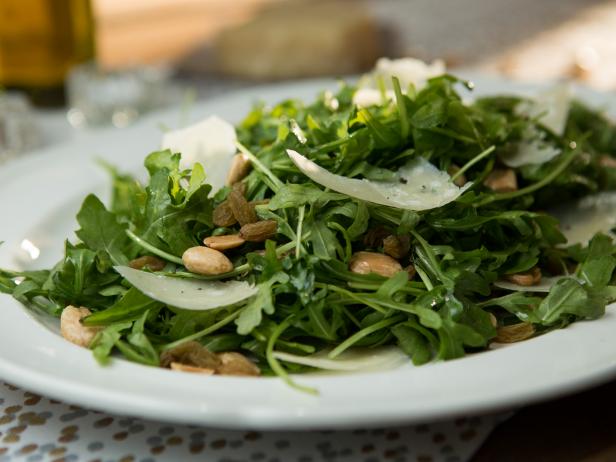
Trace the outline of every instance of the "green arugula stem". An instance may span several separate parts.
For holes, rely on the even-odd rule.
[[[407,110],[403,95],[401,89],[399,80],[396,76],[392,76],[392,81],[396,99],[400,120],[401,137],[405,142],[408,137],[409,131],[409,124]]]
[[[216,323],[200,331],[188,336],[173,342],[167,344],[160,347],[161,352],[162,351],[174,348],[186,342],[191,341],[197,340],[214,332],[218,330],[231,322],[237,318],[241,313],[244,309],[239,309]]]
[[[170,261],[179,265],[183,265],[182,259],[178,257],[161,250],[142,239],[131,231],[126,229],[126,233],[129,238],[145,249],[158,256],[168,261]]]
[[[283,185],[282,181],[267,167],[251,152],[237,140],[236,146],[251,162],[256,168],[266,175],[271,182],[273,187],[272,190],[276,193]]]
[[[291,378],[274,355],[274,348],[279,337],[290,325],[291,318],[287,318],[275,328],[268,340],[266,348],[266,358],[270,367],[275,374],[290,386],[298,390],[315,395],[319,395],[318,391],[314,388],[298,384],[294,381]]]
[[[344,295],[356,301],[369,307],[382,314],[384,314],[387,312],[381,306],[377,304],[367,300],[359,294],[358,294],[330,284],[315,283],[315,287],[321,288],[325,288],[330,291]]]
[[[515,191],[493,194],[474,204],[473,204],[475,208],[483,206],[496,201],[506,200],[511,199],[531,193],[546,186],[558,177],[569,165],[574,159],[578,152],[578,151],[574,149],[565,154],[561,162],[547,175],[539,181],[519,190]]]
[[[405,316],[397,316],[383,320],[365,328],[357,332],[340,344],[328,354],[328,358],[334,359],[363,338],[377,331],[405,320]]]
[[[415,265],[415,269],[420,278],[424,284],[427,290],[428,291],[432,291],[434,287],[430,279],[423,269],[420,268],[419,265]]]
[[[455,173],[451,176],[451,181],[455,181],[459,177],[465,173],[468,169],[489,155],[495,150],[495,146],[492,145],[476,156],[468,162],[461,168]]]
[[[305,209],[305,205],[302,205],[299,209],[298,223],[297,226],[296,237],[295,258],[298,259],[300,258],[301,250],[301,241],[299,238],[302,234],[302,228],[304,219]]]

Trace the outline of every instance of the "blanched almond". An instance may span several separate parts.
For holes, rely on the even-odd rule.
[[[518,188],[516,175],[514,169],[494,169],[487,177],[484,181],[484,185],[495,192],[507,192],[516,191]]]
[[[191,272],[204,275],[216,275],[225,273],[233,270],[233,264],[222,252],[208,247],[197,246],[187,249],[182,256],[182,260],[185,267]]]
[[[193,373],[197,373],[207,375],[212,375],[216,372],[213,369],[197,367],[183,364],[176,362],[172,362],[170,365],[170,369],[178,371]]]
[[[616,167],[616,158],[606,154],[599,156],[599,165],[606,168],[615,169]]]
[[[230,169],[227,176],[226,183],[229,187],[230,186],[242,180],[249,172],[251,168],[251,163],[249,159],[242,153],[238,153],[233,157]]]
[[[497,327],[497,334],[493,341],[500,343],[512,343],[528,339],[534,335],[535,330],[532,324],[526,322],[505,326]]]
[[[216,373],[222,375],[249,376],[260,376],[260,369],[252,362],[242,354],[235,352],[225,352],[217,354],[222,364],[217,368]]]
[[[541,270],[537,267],[533,267],[532,269],[526,272],[519,273],[507,275],[503,276],[508,281],[521,286],[531,286],[539,284],[541,281],[542,275]]]
[[[375,273],[385,277],[390,277],[402,270],[402,267],[398,261],[387,255],[373,252],[360,251],[354,254],[350,260],[349,267],[352,272],[360,274],[364,274]]]
[[[238,247],[245,243],[245,239],[237,234],[231,235],[210,236],[204,239],[204,244],[209,247],[213,249],[221,251],[230,249]]]
[[[91,311],[87,308],[83,307],[78,308],[74,306],[70,305],[63,309],[60,319],[60,323],[61,335],[70,342],[83,347],[88,347],[96,335],[102,328],[100,327],[92,327],[86,326],[81,323],[82,319],[90,315]]]

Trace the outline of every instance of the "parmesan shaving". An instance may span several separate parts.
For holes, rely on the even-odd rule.
[[[256,294],[257,288],[245,281],[208,281],[167,276],[147,272],[124,266],[117,266],[113,268],[136,288],[149,297],[153,299],[174,307],[198,311],[203,311],[231,305],[242,301]]]
[[[216,191],[225,185],[226,176],[231,166],[233,156],[237,151],[235,143],[237,138],[235,128],[228,122],[216,116],[211,116],[199,122],[184,128],[168,132],[163,135],[162,144],[162,149],[169,149],[174,152],[182,153],[181,168],[190,168],[197,162],[204,166],[207,176],[207,182],[212,185],[213,191]]]
[[[287,150],[288,155],[299,169],[313,181],[334,191],[365,201],[407,210],[419,211],[437,208],[452,202],[471,186],[470,182],[460,188],[453,183],[447,173],[439,170],[425,159],[421,157],[414,159],[395,172],[396,177],[395,181],[372,181],[365,179],[355,179],[333,174],[295,151]]]
[[[297,355],[285,352],[275,351],[273,356],[277,359],[288,362],[330,371],[351,372],[357,372],[381,370],[393,369],[410,362],[408,356],[401,351],[398,347],[383,347],[374,349],[362,348],[356,348],[348,350],[340,354],[336,359],[328,359],[329,350],[324,350],[314,354],[305,356]]]
[[[364,107],[382,104],[394,99],[395,95],[391,88],[393,75],[399,79],[402,92],[406,93],[411,84],[418,92],[424,87],[429,79],[445,74],[446,70],[445,63],[441,60],[436,60],[429,64],[417,59],[411,58],[404,58],[391,60],[387,58],[379,58],[373,71],[369,74],[363,76],[358,85],[358,89],[353,98],[353,103],[360,107]],[[382,81],[386,88],[390,89],[385,92],[385,102],[379,88],[379,81]]]

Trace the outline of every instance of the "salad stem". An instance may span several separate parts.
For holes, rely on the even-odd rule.
[[[492,145],[476,156],[468,162],[461,168],[451,176],[451,181],[454,181],[463,174],[471,167],[481,160],[488,156],[495,150],[495,146]]]
[[[300,238],[302,235],[302,228],[304,219],[305,211],[305,205],[302,205],[299,209],[298,225],[297,226],[296,237],[295,258],[298,259],[300,258],[301,248],[301,242]]]
[[[400,322],[406,319],[404,316],[396,316],[376,323],[357,332],[339,345],[328,354],[328,358],[334,359],[360,340],[370,334],[389,326]]]
[[[158,256],[168,261],[170,261],[179,265],[183,265],[182,259],[157,248],[149,243],[142,239],[131,231],[127,229],[126,232],[129,238],[145,249]]]
[[[266,351],[266,358],[269,365],[276,374],[279,377],[290,386],[298,390],[314,395],[318,395],[318,391],[314,388],[298,384],[294,381],[291,378],[274,355],[274,348],[277,341],[280,336],[290,325],[290,318],[287,318],[275,328],[268,340]]]
[[[239,316],[243,310],[243,308],[232,313],[226,317],[214,324],[200,331],[176,341],[166,344],[161,347],[161,351],[162,351],[174,348],[186,342],[190,341],[197,340],[212,333],[228,324]]]
[[[271,182],[274,187],[273,189],[276,193],[283,185],[282,181],[267,167],[249,150],[238,141],[237,140],[236,146],[251,162],[254,166],[266,175]]]
[[[539,181],[519,190],[515,191],[493,194],[485,198],[474,205],[475,208],[497,201],[510,199],[534,192],[550,183],[558,177],[568,166],[574,159],[578,152],[578,151],[574,149],[565,154],[563,160],[547,175]]]

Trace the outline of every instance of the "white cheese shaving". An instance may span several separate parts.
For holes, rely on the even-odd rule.
[[[363,76],[358,85],[358,89],[353,98],[353,103],[361,107],[383,104],[383,96],[380,91],[378,83],[380,79],[388,89],[384,97],[388,100],[393,100],[395,95],[391,88],[393,75],[399,79],[402,92],[406,94],[408,87],[412,84],[418,92],[424,87],[429,79],[445,74],[446,70],[445,63],[441,60],[436,60],[429,64],[418,59],[410,58],[404,58],[391,60],[387,58],[379,58],[373,71],[369,74]]]
[[[569,112],[571,96],[571,87],[567,84],[559,84],[540,93],[533,98],[533,100],[519,106],[517,112],[524,115],[534,118],[539,117],[540,122],[557,135],[563,136]]]
[[[216,116],[211,116],[199,122],[184,128],[164,133],[162,141],[162,148],[181,153],[182,157],[181,164],[182,168],[189,168],[198,162],[204,166],[207,177],[207,183],[211,184],[214,192],[225,185],[226,177],[231,165],[232,159],[237,151],[235,143],[237,138],[235,128],[228,122]]]
[[[203,311],[231,305],[242,301],[256,294],[257,288],[245,281],[208,281],[160,275],[139,270],[124,266],[117,266],[113,268],[140,291],[153,299],[174,307],[190,310]]]
[[[604,192],[585,197],[576,203],[563,205],[550,211],[550,214],[559,219],[561,231],[567,239],[567,245],[581,244],[586,245],[594,235],[598,233],[603,233],[616,238],[616,236],[611,230],[616,227],[616,192]]]
[[[357,372],[381,370],[393,369],[410,362],[408,356],[401,351],[398,347],[383,347],[374,349],[362,348],[356,348],[348,350],[340,354],[337,358],[333,359],[328,358],[329,350],[324,350],[314,354],[305,356],[297,355],[285,352],[275,351],[273,356],[280,360],[288,362],[331,371]]]
[[[313,181],[334,191],[365,201],[398,208],[416,211],[427,210],[437,208],[447,204],[458,198],[471,185],[470,181],[462,189],[455,185],[447,173],[438,169],[422,157],[415,158],[397,171],[395,181],[372,181],[365,179],[355,179],[333,174],[295,151],[287,150],[288,155],[299,169]]]
[[[544,139],[544,134],[535,128],[531,128],[526,131],[523,140],[518,143],[517,149],[514,153],[500,155],[500,160],[506,165],[513,168],[517,168],[526,165],[537,165],[542,164],[551,160],[560,154],[561,150],[548,143]]]

